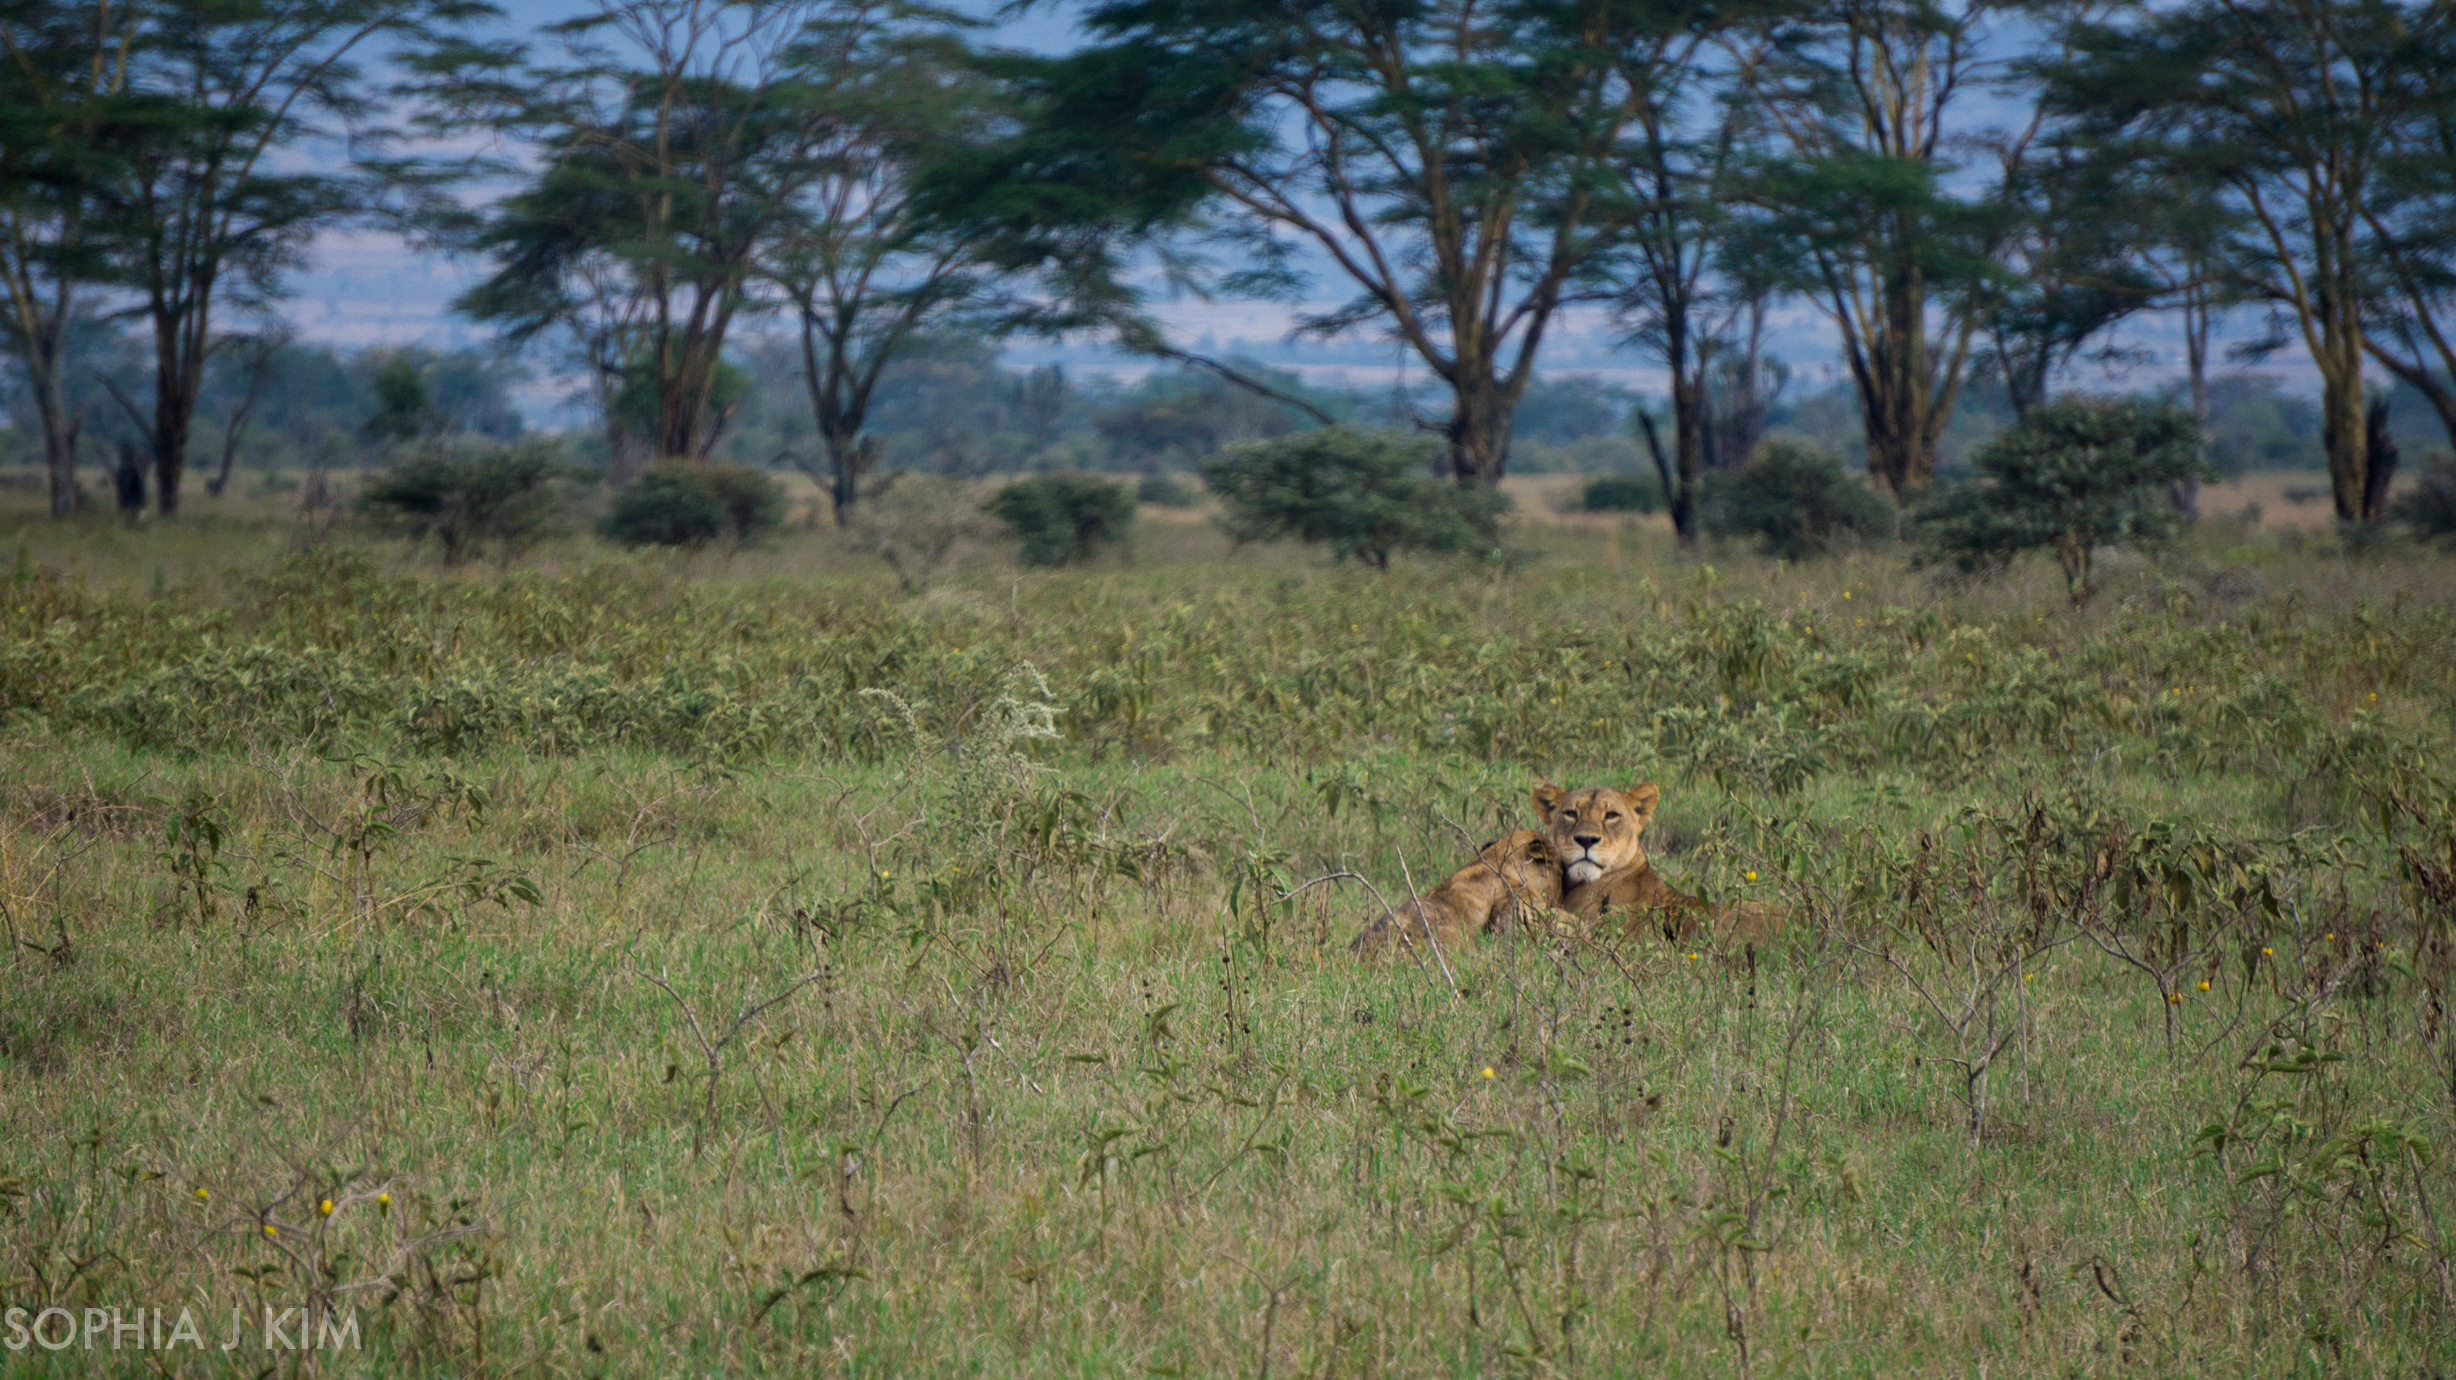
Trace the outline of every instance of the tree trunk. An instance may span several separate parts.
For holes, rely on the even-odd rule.
[[[64,382],[67,329],[73,303],[74,283],[57,280],[52,300],[46,306],[31,275],[11,279],[9,297],[21,345],[20,354],[43,441],[51,512],[56,518],[74,512],[81,500],[75,472],[77,442],[82,420],[82,412],[72,416],[66,404]]]
[[[2323,375],[2323,435],[2336,515],[2341,522],[2361,521],[2368,467],[2362,384],[2358,367],[2350,371],[2325,359],[2321,362]]]
[[[1465,378],[1453,383],[1454,411],[1446,430],[1452,474],[1459,483],[1495,485],[1504,477],[1512,429],[1512,400],[1506,397],[1501,385],[1488,379]]]
[[[114,483],[117,505],[124,515],[140,514],[145,505],[145,468],[143,459],[135,443],[121,440],[117,449],[117,466],[114,472]]]
[[[185,409],[172,404],[158,405],[153,439],[155,496],[158,510],[164,518],[176,517],[178,509],[190,415]]]
[[[76,454],[83,419],[82,410],[72,415],[67,407],[60,379],[60,364],[55,341],[50,344],[51,357],[45,366],[38,366],[36,356],[47,348],[43,342],[28,342],[27,363],[43,440],[49,485],[50,511],[55,518],[73,513],[82,501],[76,475]]]
[[[870,437],[830,436],[827,441],[831,465],[830,492],[834,518],[839,529],[849,527],[859,498],[861,480],[873,467],[876,447]]]
[[[659,420],[655,460],[660,463],[672,460],[695,460],[700,458],[700,433],[705,418],[710,389],[699,368],[687,360],[684,366],[659,379]]]
[[[1916,309],[1899,304],[1906,291],[1896,284],[1896,300],[1888,306],[1885,334],[1853,354],[1850,361],[1861,399],[1868,469],[1879,490],[1897,503],[1906,503],[1931,482],[1934,468],[1933,433],[1941,428],[1930,414],[1933,400],[1928,397],[1925,331]]]
[[[2303,326],[2307,341],[2315,324],[2318,336],[2315,362],[2323,378],[2323,434],[2337,519],[2347,522],[2361,521],[2369,466],[2364,412],[2366,388],[2363,373],[2365,338],[2360,316],[2364,293],[2354,278],[2345,234],[2321,239],[2319,259],[2312,276],[2316,284],[2313,295],[2316,320]]]
[[[670,460],[692,458],[695,454],[694,436],[698,412],[682,380],[669,377],[659,380],[659,419],[654,458],[660,463]]]
[[[1637,410],[1637,416],[1647,447],[1656,469],[1659,485],[1671,508],[1676,533],[1680,533],[1684,545],[1694,540],[1687,533],[1686,520],[1678,507],[1679,486],[1670,461],[1665,454],[1653,416],[1641,405]]]
[[[1663,357],[1670,373],[1675,455],[1674,462],[1666,467],[1650,418],[1647,422],[1648,443],[1654,451],[1676,537],[1682,546],[1694,545],[1697,538],[1697,483],[1701,471],[1703,415],[1700,381],[1690,367],[1685,302],[1680,310],[1664,310]]]
[[[2365,468],[2362,505],[2362,521],[2377,522],[2386,517],[2395,470],[2399,461],[2398,449],[2388,429],[2389,403],[2384,395],[2369,402],[2365,418]]]
[[[1878,356],[1858,370],[1868,471],[1879,491],[1899,503],[1905,501],[1916,466],[1912,454],[1913,447],[1904,416],[1897,371],[1888,368],[1885,360]]]
[[[1675,432],[1676,470],[1676,492],[1667,495],[1678,540],[1683,546],[1696,544],[1698,491],[1703,465],[1704,419],[1700,381],[1675,372],[1672,383],[1672,403]]]
[[[156,393],[151,440],[157,512],[166,519],[178,516],[186,450],[209,348],[205,295],[202,291],[184,316],[155,313],[156,357]]]
[[[2186,290],[2183,307],[2190,407],[2195,423],[2195,456],[2205,464],[2208,457],[2208,427],[2211,416],[2206,365],[2213,316],[2203,288],[2194,287]],[[2200,480],[2197,474],[2169,485],[2169,498],[2174,508],[2194,520],[2199,516]]]

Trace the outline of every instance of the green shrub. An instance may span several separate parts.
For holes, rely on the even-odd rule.
[[[650,468],[621,489],[599,527],[601,534],[622,544],[697,547],[720,538],[738,546],[780,526],[786,511],[785,495],[769,475],[740,465],[667,463]]]
[[[1430,471],[1430,439],[1340,426],[1228,447],[1202,468],[1207,485],[1225,505],[1224,525],[1235,540],[1241,542],[1288,538],[1329,545],[1338,559],[1359,558],[1383,569],[1394,550],[1452,551],[1492,549],[1494,526],[1510,504],[1506,496],[1489,487],[1461,488],[1436,479]]]
[[[1630,476],[1605,476],[1589,480],[1581,489],[1575,510],[1590,513],[1627,513],[1654,514],[1665,507],[1659,482],[1654,479]]]
[[[1887,533],[1893,525],[1892,506],[1832,454],[1785,438],[1767,441],[1742,469],[1708,474],[1701,497],[1705,529],[1719,537],[1754,537],[1763,553],[1794,562],[1827,553],[1837,541],[1852,536],[1872,537]]]
[[[716,463],[703,466],[698,475],[725,506],[731,541],[745,544],[782,526],[789,505],[782,487],[766,472],[736,463]]]
[[[555,482],[573,473],[549,443],[531,442],[474,453],[434,452],[413,457],[380,476],[358,499],[360,511],[415,540],[435,535],[447,566],[490,545],[506,556],[557,530],[562,504]]]
[[[1138,484],[1136,497],[1139,503],[1168,508],[1188,508],[1198,505],[1200,493],[1176,476],[1161,472],[1143,474]]]
[[[2133,545],[2159,542],[2172,535],[2182,520],[2165,495],[2168,484],[2217,473],[2196,454],[2196,426],[2187,412],[2134,400],[2072,396],[2033,408],[2024,422],[2001,433],[1971,457],[1978,479],[1931,495],[1914,517],[1926,553],[1969,571],[2001,566],[2023,550],[2053,548],[2076,606],[2089,597],[2092,554],[2100,545]]]
[[[1087,560],[1104,546],[1123,541],[1131,530],[1135,504],[1121,485],[1084,473],[1055,473],[1014,482],[995,494],[982,510],[1004,522],[1020,543],[1023,563],[1034,566],[1057,566]]]
[[[2392,504],[2391,516],[2408,528],[2417,539],[2428,541],[2456,538],[2456,455],[2444,452],[2424,462],[2418,484]]]
[[[652,545],[697,547],[722,535],[730,516],[722,498],[685,465],[658,465],[643,472],[620,489],[599,526],[600,534],[628,546]]]

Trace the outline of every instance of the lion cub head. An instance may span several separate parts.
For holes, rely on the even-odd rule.
[[[1538,911],[1559,905],[1564,887],[1557,854],[1544,835],[1533,831],[1520,830],[1485,845],[1479,852],[1478,864],[1496,874],[1506,890],[1506,899]]]
[[[1662,793],[1651,781],[1623,791],[1599,786],[1570,791],[1548,782],[1534,789],[1532,797],[1570,886],[1589,883],[1606,874],[1645,867],[1648,858],[1639,838],[1654,816]]]

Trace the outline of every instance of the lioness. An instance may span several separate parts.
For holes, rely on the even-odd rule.
[[[1447,953],[1470,945],[1476,936],[1515,916],[1539,915],[1561,902],[1562,873],[1552,845],[1536,831],[1520,830],[1483,846],[1475,860],[1434,888],[1381,916],[1352,940],[1351,951],[1364,955],[1378,954],[1394,945],[1423,944],[1429,935]]]
[[[1547,782],[1533,789],[1533,801],[1564,868],[1565,892],[1561,907],[1590,923],[1612,908],[1626,913],[1626,931],[1635,935],[1643,925],[1654,924],[1673,937],[1684,937],[1710,916],[1710,908],[1700,900],[1671,888],[1653,869],[1640,838],[1659,806],[1661,789],[1651,781],[1624,791],[1598,786],[1571,791]]]

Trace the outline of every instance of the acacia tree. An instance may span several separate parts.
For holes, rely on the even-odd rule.
[[[886,366],[926,333],[982,323],[1008,302],[967,238],[923,211],[917,198],[917,171],[941,146],[984,137],[995,99],[982,77],[961,61],[958,22],[946,14],[872,0],[842,0],[811,20],[793,57],[806,83],[834,117],[810,155],[818,169],[803,188],[787,227],[770,249],[764,270],[791,304],[797,320],[805,385],[824,454],[805,459],[801,466],[830,493],[837,523],[848,526],[876,449],[866,430],[872,396]]]
[[[2099,281],[2124,293],[2138,292],[2134,307],[2172,311],[2182,339],[2186,401],[2195,427],[2197,455],[2206,461],[2211,408],[2208,369],[2220,314],[2242,302],[2241,289],[2225,268],[2223,247],[2240,229],[2217,187],[2206,179],[2192,179],[2155,162],[2136,159],[2127,147],[2081,149],[2083,183],[2089,190],[2089,213],[2123,229],[2120,264],[2095,266],[2110,277]],[[2197,515],[2200,477],[2195,473],[2178,479],[2168,492],[2172,506],[2185,515]]]
[[[468,315],[502,325],[512,344],[564,332],[593,381],[621,472],[646,459],[703,459],[716,434],[725,339],[738,318],[770,307],[761,294],[763,261],[790,233],[802,193],[823,170],[822,146],[834,123],[798,57],[806,27],[823,6],[799,0],[602,0],[589,13],[544,27],[550,59],[533,61],[527,49],[450,54],[435,65],[464,120],[535,143],[540,155],[523,188],[499,201],[462,242],[493,261],[494,271],[456,303]],[[647,416],[638,436],[625,420],[635,410]]]
[[[1753,401],[1760,379],[1758,356],[1765,285],[1740,255],[1717,254],[1736,237],[1733,209],[1756,121],[1746,106],[1765,53],[1761,42],[1730,42],[1735,14],[1709,3],[1650,12],[1618,55],[1635,111],[1618,158],[1625,181],[1627,240],[1617,308],[1637,343],[1665,365],[1674,437],[1672,456],[1655,455],[1675,530],[1684,545],[1697,540],[1699,483],[1718,429],[1712,382],[1725,383],[1725,406]],[[1650,414],[1638,413],[1649,445],[1661,450]]]
[[[2111,194],[2106,178],[2082,148],[2058,147],[2008,163],[2002,180],[2004,225],[1994,255],[2004,272],[1993,279],[1981,325],[1992,371],[2003,381],[2017,422],[2046,400],[2057,375],[2110,327],[2157,301],[2157,285],[2143,271],[2138,241],[2146,227],[2131,204]],[[2119,350],[2100,351],[2101,359],[2121,359]]]
[[[2022,421],[1998,434],[1971,458],[1979,479],[1934,495],[1917,510],[1919,535],[1932,551],[1971,571],[2001,565],[2026,549],[2052,548],[2066,576],[2075,608],[2091,597],[2094,552],[2102,546],[2158,541],[2172,534],[2179,518],[2162,491],[2182,479],[2204,473],[2191,420],[2179,410],[2149,406],[2134,400],[2067,395],[2033,409]]]
[[[2373,255],[2387,290],[2371,302],[2364,343],[2375,360],[2428,399],[2456,445],[2456,342],[2451,341],[2449,318],[2456,313],[2456,11],[2445,4],[2407,8],[2403,67],[2411,75],[2413,110],[2394,130],[2378,193],[2363,209]]]
[[[379,94],[356,63],[360,53],[380,42],[412,47],[436,41],[453,26],[493,12],[478,0],[138,0],[126,42],[130,69],[110,138],[108,175],[97,180],[90,225],[104,237],[110,285],[135,297],[134,313],[152,326],[153,396],[148,410],[115,389],[115,396],[146,434],[152,454],[158,509],[167,517],[178,511],[188,440],[208,362],[224,341],[214,327],[219,310],[265,310],[316,232],[375,206],[379,178],[361,167],[328,173],[279,166],[281,153],[312,137],[345,137],[361,150],[381,141],[367,125]]]
[[[1516,0],[1490,9],[1465,0],[1402,5],[1315,5],[1292,0],[1197,0],[1165,5],[1103,0],[1081,18],[1094,41],[1063,58],[1001,58],[989,70],[1012,84],[1026,111],[1020,132],[942,168],[933,204],[959,226],[1003,241],[1002,262],[1048,272],[1065,322],[1112,324],[1132,346],[1183,357],[1160,337],[1129,274],[1141,249],[1160,249],[1172,284],[1261,296],[1295,298],[1318,261],[1355,293],[1344,305],[1298,317],[1298,332],[1331,336],[1370,326],[1392,335],[1448,388],[1447,467],[1460,482],[1490,484],[1505,473],[1515,406],[1530,380],[1543,338],[1562,305],[1600,291],[1590,278],[1623,235],[1616,159],[1639,102],[1617,58],[1651,15],[1633,0]],[[1231,257],[1226,269],[1197,256],[1202,246]]]
[[[2246,295],[2270,304],[2280,325],[2268,347],[2299,341],[2322,377],[2323,434],[2337,515],[2343,521],[2377,520],[2386,490],[2375,475],[2364,413],[2364,360],[2372,351],[2366,324],[2381,298],[2365,242],[2368,222],[2383,193],[2383,166],[2427,98],[2408,7],[2384,0],[2212,0],[2177,10],[2145,9],[2127,22],[2075,25],[2074,58],[2053,70],[2049,104],[2097,139],[2216,188],[2235,221],[2218,249],[2223,273]]]
[[[92,221],[92,186],[107,164],[102,137],[126,88],[134,6],[103,2],[83,4],[18,4],[0,11],[0,294],[7,311],[4,334],[21,362],[43,442],[53,516],[71,513],[79,501],[75,467],[83,410],[69,407],[70,336],[84,288],[105,272]]]
[[[1795,272],[1787,285],[1811,299],[1835,322],[1861,407],[1871,474],[1881,490],[1901,501],[1930,482],[1940,438],[1968,375],[1975,339],[1988,317],[1999,276],[1990,259],[2006,222],[1999,183],[1983,186],[1954,160],[1969,104],[2010,90],[1996,21],[2013,8],[2008,0],[1841,0],[1807,15],[1785,38],[1760,107],[1779,137],[1777,155],[1767,165],[1754,193]],[[2001,177],[2021,169],[2038,124],[2033,119],[1991,138]]]

